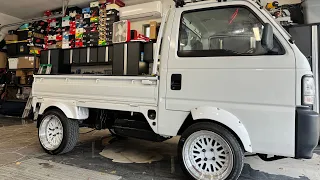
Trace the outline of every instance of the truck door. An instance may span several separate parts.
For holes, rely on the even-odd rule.
[[[264,23],[272,23],[258,8],[250,3],[233,1],[220,3],[201,3],[177,9],[175,13],[174,27],[172,31],[168,65],[166,103],[166,109],[170,111],[181,111],[188,112],[195,108],[206,106],[221,108],[230,112],[241,120],[251,135],[253,144],[260,145],[259,148],[273,145],[273,151],[280,152],[288,146],[294,146],[295,88],[295,58],[289,43],[281,34],[281,30],[276,29],[273,23],[274,38],[274,50],[268,51],[262,46],[261,41]],[[262,138],[268,133],[268,139]],[[280,145],[280,141],[289,143]],[[258,151],[263,152],[263,149],[254,149]],[[280,146],[274,147],[275,143]],[[278,124],[275,128],[274,124]]]

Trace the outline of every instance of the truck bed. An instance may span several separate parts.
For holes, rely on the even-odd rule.
[[[82,106],[86,106],[83,104],[97,103],[120,104],[134,106],[156,106],[158,99],[158,77],[136,76],[109,76],[87,75],[35,75],[32,91],[32,96],[45,99],[45,98],[66,100],[70,100],[76,103],[82,104]]]

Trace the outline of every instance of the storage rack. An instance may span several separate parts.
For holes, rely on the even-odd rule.
[[[68,8],[69,0],[62,0],[62,14],[58,14],[50,17],[42,17],[29,19],[14,23],[11,23],[0,26],[0,30],[2,30],[4,28],[12,27],[16,26],[20,26],[21,24],[30,23],[38,21],[45,20],[52,18],[58,18],[63,17],[65,13],[67,8]],[[31,85],[15,85],[9,84],[11,85],[7,85],[7,88],[6,86],[5,91],[7,91],[8,87],[31,87]],[[21,102],[26,103],[27,101],[28,100],[11,99],[10,100],[6,100],[6,101],[11,102]],[[37,69],[36,67],[36,63],[34,61],[34,67],[33,69],[34,73],[35,73]],[[14,70],[7,69],[8,72],[12,72]],[[36,54],[34,58],[36,62]]]

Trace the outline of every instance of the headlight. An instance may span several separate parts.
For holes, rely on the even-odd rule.
[[[315,89],[315,85],[314,78],[311,76],[304,76],[302,80],[302,105],[313,105],[315,100],[315,94],[316,90]]]

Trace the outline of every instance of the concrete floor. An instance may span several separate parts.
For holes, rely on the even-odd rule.
[[[118,140],[111,137],[108,131],[95,131],[88,133],[90,129],[81,129],[80,139],[78,144],[72,152],[64,155],[56,156],[52,156],[44,153],[39,144],[37,136],[37,130],[34,123],[22,121],[14,118],[0,118],[0,180],[5,179],[53,179],[81,179],[85,180],[100,179],[126,179],[135,180],[166,179],[170,180],[175,179],[179,180],[186,179],[184,175],[181,171],[176,159],[176,148],[177,138],[161,143],[156,143],[133,139]],[[320,146],[316,151],[313,160],[301,160],[287,159],[271,162],[267,162],[261,161],[257,156],[248,156],[245,161],[246,163],[243,171],[240,180],[266,180],[270,179],[275,180],[320,180]]]

